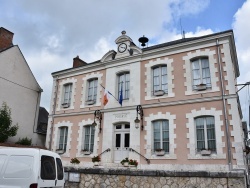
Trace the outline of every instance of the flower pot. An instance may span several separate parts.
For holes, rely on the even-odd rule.
[[[90,155],[92,153],[89,151],[85,151],[87,150],[81,152],[85,155]]]
[[[155,151],[155,154],[158,156],[164,156],[165,155],[165,151],[163,150],[159,151]]]
[[[204,156],[210,156],[211,154],[211,150],[201,150],[201,155]]]
[[[94,100],[90,100],[85,102],[87,103],[85,104],[90,105],[92,105],[96,102]]]
[[[128,167],[129,165],[129,163],[128,162],[124,162],[123,165],[124,167]]]
[[[162,90],[157,90],[159,91],[154,91],[154,95],[157,96],[163,96],[165,92]]]
[[[207,86],[206,88],[206,84],[199,84],[201,85],[196,85],[196,89],[199,91],[206,90]]]
[[[94,163],[94,166],[99,166],[99,162],[97,161],[92,163]]]

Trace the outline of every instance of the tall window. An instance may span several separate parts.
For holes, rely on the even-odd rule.
[[[215,132],[214,117],[212,116],[208,116],[204,117],[201,117],[195,118],[196,131],[197,145],[197,150],[198,152],[202,150],[203,149],[208,149],[212,151],[216,151],[216,141]]]
[[[208,58],[198,58],[200,59],[196,59],[193,61],[192,62],[193,85],[193,89],[197,89],[200,84],[205,84],[207,88],[208,87],[211,87],[211,81],[210,74],[209,63]]]
[[[71,100],[72,88],[72,84],[68,84],[64,85],[64,97],[63,104],[70,104]]]
[[[167,72],[167,66],[163,65],[155,67],[153,69],[153,90],[154,94],[155,92],[161,90],[165,92],[163,93],[168,93],[168,89]]]
[[[123,93],[123,99],[129,99],[129,94],[130,90],[129,92],[130,84],[130,74],[129,72],[125,72],[118,75],[118,98],[120,95],[121,89],[122,87]]]
[[[158,120],[153,122],[153,136],[154,146],[154,150],[159,149],[164,149],[165,152],[169,152],[169,121],[167,120]]]
[[[87,100],[89,101],[94,100],[92,101],[96,101],[97,95],[97,84],[98,80],[96,79],[91,79],[93,80],[89,80],[88,83],[88,95]]]
[[[57,149],[62,150],[66,151],[67,143],[68,131],[68,127],[60,127],[59,130],[59,135],[60,133],[59,140],[59,148]]]
[[[84,126],[84,148],[82,149],[93,152],[94,142],[95,129],[94,126]]]

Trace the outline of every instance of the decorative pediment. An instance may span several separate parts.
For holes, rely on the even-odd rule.
[[[117,53],[116,51],[112,50],[111,50],[105,54],[101,59],[101,62],[112,60],[114,59]]]
[[[132,42],[132,39],[126,35],[126,31],[122,31],[122,33],[121,31],[122,35],[118,37],[115,41],[116,44],[123,42],[128,41]]]

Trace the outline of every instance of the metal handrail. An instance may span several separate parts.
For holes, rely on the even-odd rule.
[[[129,148],[129,151],[132,151],[136,153],[142,157],[146,160],[148,164],[150,164],[150,160],[135,150],[131,148]]]
[[[98,155],[99,156],[100,156],[104,153],[106,152],[110,152],[112,150],[109,148],[107,149]]]

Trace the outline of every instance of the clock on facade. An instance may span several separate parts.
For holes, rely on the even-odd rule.
[[[127,45],[125,43],[121,43],[118,47],[118,51],[121,53],[125,52],[127,48]]]

